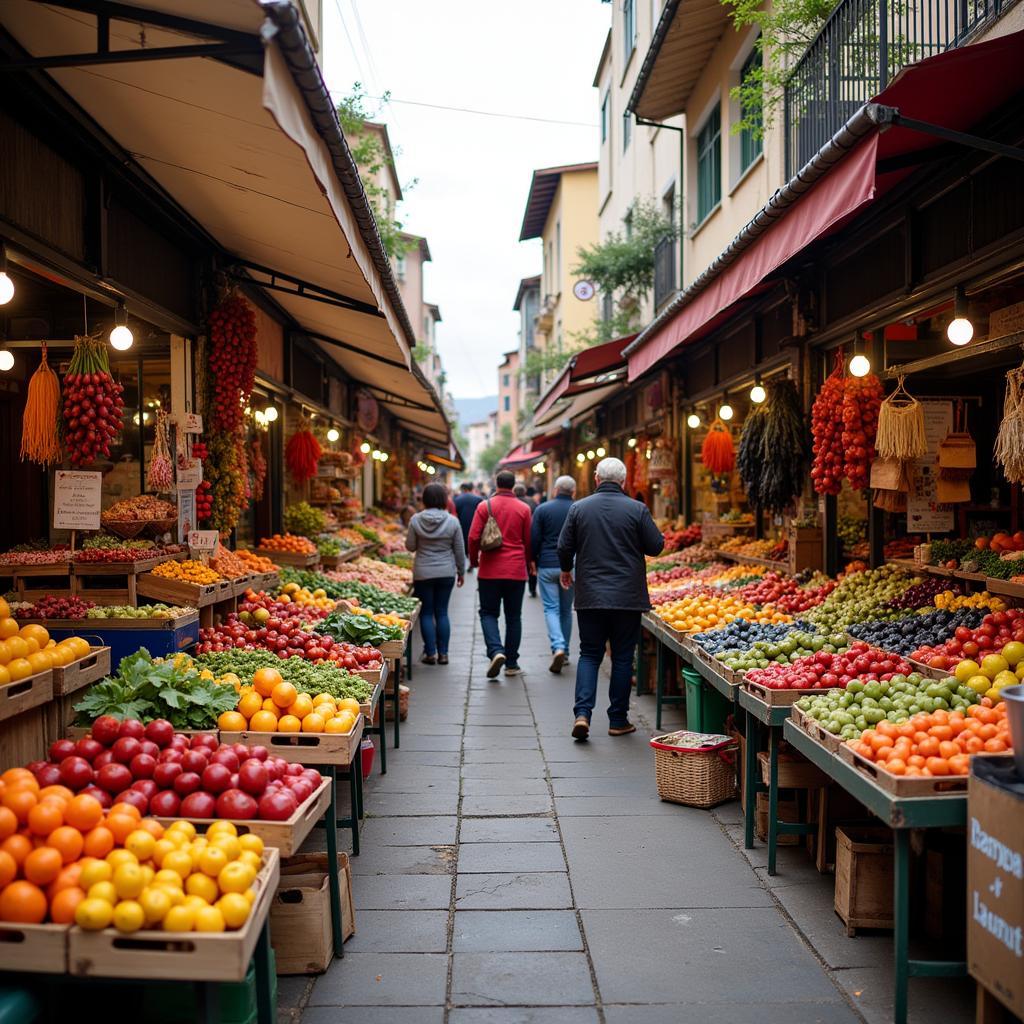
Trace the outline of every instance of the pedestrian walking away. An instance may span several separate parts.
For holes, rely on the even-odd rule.
[[[513,488],[513,492],[517,499],[526,504],[530,510],[532,515],[536,507],[536,503],[535,499],[528,495],[528,489],[523,483],[516,483]],[[537,573],[533,564],[529,564],[527,582],[529,595],[532,599],[537,597],[538,581]]]
[[[460,484],[460,493],[455,497],[454,501],[456,512],[462,531],[465,550],[468,551],[469,545],[469,533],[476,509],[483,499],[480,495],[474,493],[473,484],[467,481]]]
[[[533,515],[531,531],[531,543],[552,656],[549,668],[552,673],[559,674],[567,659],[572,632],[573,586],[562,589],[558,545],[558,539],[574,499],[576,485],[572,476],[561,476],[555,481],[553,498],[539,506]]]
[[[414,594],[421,601],[420,626],[423,643],[422,661],[427,664],[448,664],[450,633],[448,606],[453,587],[463,585],[466,567],[466,558],[462,532],[457,519],[447,511],[448,495],[445,486],[432,482],[424,488],[422,498],[424,509],[411,517],[407,528],[406,549],[415,553],[413,570]]]
[[[572,572],[575,560],[575,601],[580,637],[580,655],[577,667],[573,735],[576,740],[587,740],[597,692],[598,673],[608,645],[611,649],[611,675],[609,691],[609,735],[623,735],[636,731],[628,716],[633,660],[640,633],[642,613],[651,608],[647,586],[645,557],[660,554],[665,541],[645,505],[628,497],[623,490],[627,468],[617,457],[600,460],[595,471],[596,492],[570,506],[558,542],[561,586],[566,590],[574,584]]]
[[[510,471],[500,471],[495,478],[496,493],[477,507],[469,536],[470,561],[478,570],[479,615],[489,663],[487,678],[495,678],[504,666],[506,676],[518,675],[520,671],[518,661],[522,632],[521,615],[523,598],[531,555],[531,512],[527,505],[513,494],[514,476]],[[492,516],[501,532],[497,544],[488,543],[484,538],[485,528]],[[505,637],[502,641],[499,618],[503,611],[505,624]]]

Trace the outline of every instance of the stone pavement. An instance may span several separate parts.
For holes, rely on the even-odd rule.
[[[552,677],[540,601],[524,599],[523,676],[489,681],[476,613],[475,576],[453,598],[451,663],[448,667],[415,666],[410,716],[397,751],[389,751],[389,773],[368,783],[362,855],[353,859],[357,933],[322,978],[280,978],[280,1017],[309,1024],[671,1024],[721,1019],[736,1024],[884,1021],[888,1017],[890,939],[847,939],[831,908],[831,881],[815,876],[814,895],[792,909],[780,888],[791,875],[780,875],[769,889],[758,850],[750,860],[741,852],[738,803],[710,813],[659,801],[647,739],[654,729],[651,701],[633,700],[637,734],[609,738],[603,704],[598,706],[589,743],[570,739],[574,668]]]

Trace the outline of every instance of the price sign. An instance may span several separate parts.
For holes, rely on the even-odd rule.
[[[186,540],[196,524],[196,495],[194,490],[179,489],[177,493],[178,511],[178,537]]]
[[[179,425],[184,433],[195,434],[201,434],[203,431],[203,423],[202,416],[196,413],[188,412],[181,419]]]
[[[907,500],[907,529],[911,532],[948,532],[954,528],[954,513],[951,506],[938,504],[936,492],[938,476],[936,462],[938,446],[952,428],[953,418],[952,401],[924,401],[923,407],[928,454],[910,465],[910,490]]]
[[[196,489],[203,479],[203,471],[201,461],[193,458],[189,464],[178,469],[177,478],[177,485],[179,489]]]
[[[96,472],[84,472],[57,470],[55,474],[54,493],[54,516],[53,525],[55,529],[82,530],[97,530],[100,526],[102,473]]]
[[[191,554],[195,557],[208,556],[214,552],[218,543],[219,535],[218,530],[191,530],[187,536],[187,541]]]

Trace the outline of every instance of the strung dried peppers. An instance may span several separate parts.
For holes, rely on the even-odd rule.
[[[732,437],[728,428],[721,419],[716,418],[710,426],[702,447],[702,459],[704,467],[715,476],[726,474],[732,471],[735,465],[735,454]]]
[[[286,447],[285,458],[288,471],[296,483],[302,484],[316,475],[321,452],[321,446],[308,426],[304,426],[294,433]]]
[[[44,466],[61,462],[61,448],[58,431],[58,417],[60,409],[60,383],[55,373],[49,366],[47,358],[47,345],[43,343],[40,364],[29,382],[27,397],[23,418],[23,430],[20,455],[23,460],[27,458]]]

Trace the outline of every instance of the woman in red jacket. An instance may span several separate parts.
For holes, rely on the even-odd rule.
[[[490,662],[487,672],[487,678],[496,678],[504,664],[506,676],[519,675],[518,658],[522,633],[521,620],[521,607],[532,555],[530,544],[532,510],[515,496],[512,489],[515,483],[514,473],[502,470],[496,477],[496,492],[493,497],[480,503],[477,507],[469,534],[470,564],[478,569],[478,585],[481,625]],[[502,545],[494,550],[484,551],[480,550],[480,538],[489,515],[493,515],[501,529]],[[503,644],[498,622],[503,605],[505,622],[505,639]]]

